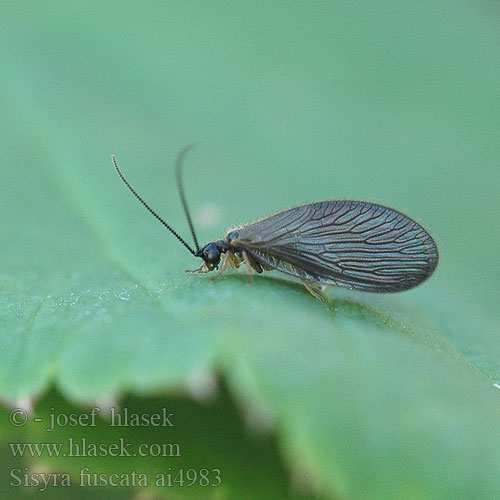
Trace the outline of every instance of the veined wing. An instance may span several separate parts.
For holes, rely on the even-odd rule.
[[[431,275],[438,262],[437,247],[430,235],[418,224],[408,217],[392,209],[372,203],[359,201],[325,201],[295,207],[232,230],[234,237],[230,243],[234,246],[246,250],[265,268],[272,268],[304,280],[373,292],[397,292],[415,287]]]

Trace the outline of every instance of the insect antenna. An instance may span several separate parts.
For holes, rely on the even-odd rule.
[[[199,253],[200,249],[190,213],[187,203],[185,192],[183,185],[182,175],[183,161],[185,154],[192,149],[193,145],[187,145],[180,151],[177,157],[176,162],[176,175],[177,185],[183,207],[188,223],[194,242],[196,249],[197,253]]]
[[[162,224],[187,248],[192,255],[196,256],[196,253],[191,247],[155,210],[153,210],[145,201],[135,190],[129,183],[120,169],[117,162],[116,156],[112,154],[112,161],[115,168],[118,174],[127,187],[146,209]]]

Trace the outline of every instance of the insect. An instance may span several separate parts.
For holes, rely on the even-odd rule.
[[[413,288],[431,276],[438,263],[438,249],[431,236],[417,223],[400,212],[378,204],[362,201],[325,201],[306,204],[287,209],[251,223],[230,229],[223,239],[215,240],[200,248],[186,199],[182,176],[183,158],[192,146],[187,146],[178,153],[176,164],[176,181],[182,204],[194,243],[194,249],[154,210],[144,200],[129,183],[119,167],[115,155],[111,158],[115,168],[123,182],[144,207],[184,245],[193,256],[201,258],[203,262],[200,268],[189,272],[206,273],[217,269],[220,275],[229,267],[237,268],[245,262],[250,273],[276,270],[300,280],[315,297],[325,299],[324,290],[329,286],[339,286],[361,291],[382,293],[399,292]]]

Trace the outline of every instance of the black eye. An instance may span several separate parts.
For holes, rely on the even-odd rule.
[[[203,250],[203,254],[206,261],[212,262],[216,262],[220,257],[220,253],[219,250],[216,245],[209,245]]]

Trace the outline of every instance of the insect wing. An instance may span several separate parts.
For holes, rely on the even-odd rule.
[[[329,285],[335,285],[372,292],[397,292],[415,287],[431,275],[438,262],[437,247],[430,235],[418,224],[408,217],[392,209],[372,203],[359,201],[326,201],[295,207],[236,229],[237,235],[232,244],[247,251],[265,268],[272,268],[301,279]]]

